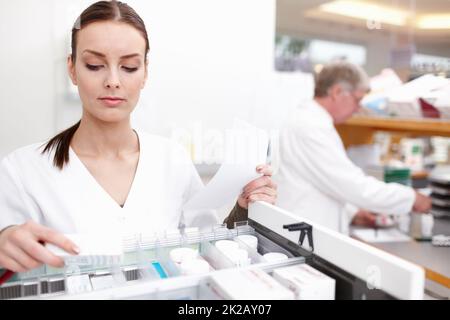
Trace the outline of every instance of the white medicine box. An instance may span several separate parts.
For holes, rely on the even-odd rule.
[[[294,293],[278,282],[265,272],[259,269],[238,269],[231,269],[224,272],[215,273],[210,276],[209,283],[210,288],[222,299],[253,300],[294,300]]]
[[[294,292],[296,300],[335,300],[335,280],[317,270],[306,264],[292,266],[276,269],[273,272],[273,277],[279,282]]]

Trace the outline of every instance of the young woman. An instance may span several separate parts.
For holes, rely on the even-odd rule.
[[[116,230],[124,234],[146,233],[161,230],[177,228],[181,225],[201,227],[219,222],[214,212],[186,212],[182,210],[183,204],[204,186],[185,150],[168,139],[133,130],[130,123],[130,115],[136,105],[147,78],[149,43],[144,23],[132,8],[118,1],[100,1],[87,8],[78,19],[72,31],[72,52],[67,61],[69,74],[73,83],[77,85],[83,108],[82,118],[77,124],[59,134],[46,143],[35,144],[15,151],[2,161],[0,169],[0,267],[19,272],[35,268],[43,263],[60,267],[64,262],[47,250],[41,243],[50,242],[73,254],[77,254],[78,248],[62,234],[67,233],[93,233]],[[248,184],[226,221],[230,227],[234,221],[245,219],[247,204],[252,201],[264,201],[275,203],[276,189],[270,178],[272,169],[263,165],[256,169],[262,176]]]

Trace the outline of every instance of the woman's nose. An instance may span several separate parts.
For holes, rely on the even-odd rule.
[[[109,72],[107,77],[105,81],[105,87],[108,88],[116,88],[116,89],[120,88],[120,81],[117,73],[113,71]]]

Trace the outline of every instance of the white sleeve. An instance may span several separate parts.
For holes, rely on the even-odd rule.
[[[415,193],[413,189],[396,183],[384,183],[373,177],[365,175],[363,171],[352,163],[341,146],[334,140],[333,131],[321,130],[308,131],[307,135],[297,133],[295,129],[289,132],[290,144],[293,148],[292,152],[296,159],[299,159],[299,166],[306,166],[303,170],[311,183],[323,192],[345,203],[350,203],[362,209],[378,213],[399,214],[407,214],[411,209],[415,199]]]
[[[356,215],[359,210],[359,208],[347,202],[344,208],[345,212],[346,213],[349,224],[350,224]]]
[[[183,147],[179,146],[179,150],[177,151],[179,158],[183,164],[183,170],[188,173],[188,180],[185,191],[183,195],[183,203],[185,203],[193,197],[198,192],[204,188],[204,185],[196,169],[189,156]],[[219,223],[219,220],[215,210],[183,210],[180,222],[180,226],[193,227],[197,227],[200,229],[208,228]]]
[[[27,205],[28,201],[27,196],[19,177],[14,167],[6,157],[1,163],[0,168],[0,230],[2,230],[8,226],[22,224],[31,218],[30,214],[31,212],[29,206]]]

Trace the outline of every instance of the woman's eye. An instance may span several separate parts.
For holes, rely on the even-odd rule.
[[[94,71],[98,71],[102,66],[103,65],[96,65],[86,64],[86,67],[90,70]]]
[[[136,71],[139,69],[136,67],[129,67],[123,66],[123,69],[127,72],[131,73]]]

